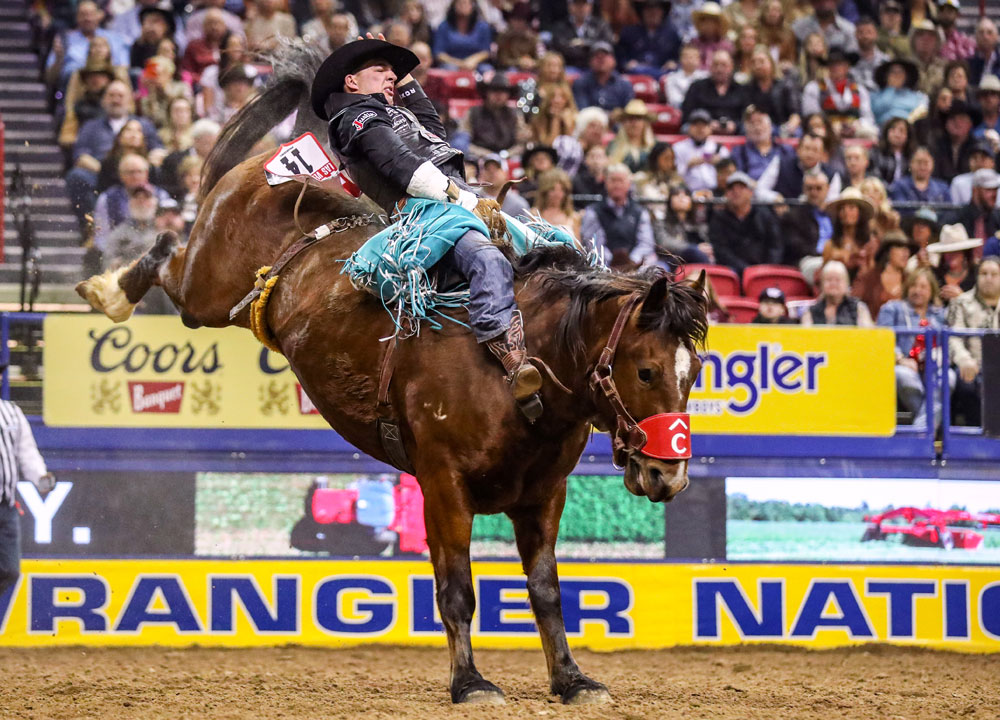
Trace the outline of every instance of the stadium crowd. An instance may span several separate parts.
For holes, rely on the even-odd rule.
[[[706,0],[197,0],[192,5],[168,0],[51,0],[35,4],[34,20],[67,164],[66,183],[94,264],[129,262],[165,227],[184,233],[194,220],[201,165],[226,121],[250,100],[270,72],[262,55],[282,38],[301,37],[328,52],[368,31],[410,48],[423,60],[415,74],[438,104],[452,144],[466,152],[468,177],[494,196],[511,177],[523,178],[503,203],[507,213],[539,215],[595,243],[615,270],[683,263],[714,265],[713,321],[792,322],[819,324],[997,328],[1000,293],[1000,172],[1000,37],[992,19],[981,18],[971,38],[957,28],[961,0],[737,0],[722,5]],[[983,357],[976,339],[951,338],[956,415],[977,424]],[[926,349],[918,337],[898,335],[897,380],[901,404],[924,423],[921,369]],[[747,275],[765,264],[801,271],[800,288],[777,281],[747,299]],[[289,121],[268,138],[271,145],[288,139]]]

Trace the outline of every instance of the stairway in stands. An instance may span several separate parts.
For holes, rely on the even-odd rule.
[[[4,174],[8,192],[4,218],[4,261],[0,266],[0,302],[11,302],[17,299],[21,265],[21,242],[10,209],[10,183],[15,167],[19,166],[31,188],[31,204],[35,243],[41,253],[42,287],[41,300],[67,301],[76,296],[66,291],[80,279],[82,253],[79,230],[65,191],[63,157],[55,140],[56,132],[53,118],[47,109],[45,88],[41,80],[41,61],[33,48],[25,0],[0,0],[0,115],[5,127],[4,145],[5,159]]]

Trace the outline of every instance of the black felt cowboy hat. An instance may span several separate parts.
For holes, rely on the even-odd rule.
[[[919,77],[919,70],[916,64],[909,60],[902,58],[895,58],[886,61],[879,65],[874,72],[874,80],[880,88],[885,88],[887,84],[888,73],[893,66],[898,66],[902,68],[906,75],[904,86],[909,89],[915,89],[918,83]]]
[[[176,21],[171,4],[164,0],[152,6],[143,7],[139,12],[139,18],[140,24],[147,15],[156,14],[162,17],[168,28],[167,37],[173,37],[176,30]]]
[[[482,80],[477,83],[477,90],[481,96],[485,95],[487,91],[500,91],[505,92],[509,95],[513,95],[518,89],[510,80],[505,73],[499,72],[495,72],[492,77],[487,80]]]
[[[357,71],[366,63],[373,60],[382,60],[390,64],[398,79],[402,79],[420,64],[419,58],[408,49],[378,39],[364,39],[348,43],[335,50],[321,65],[312,84],[310,100],[314,111],[320,118],[325,120],[329,118],[324,106],[330,94],[344,92],[344,81],[346,76]]]
[[[822,59],[821,64],[828,66],[839,62],[851,65],[855,64],[859,59],[859,54],[855,52],[848,52],[840,47],[833,47],[828,52],[826,56]]]

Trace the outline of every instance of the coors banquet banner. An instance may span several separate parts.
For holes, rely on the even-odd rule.
[[[189,330],[175,317],[140,316],[118,326],[96,315],[49,315],[45,320],[45,364],[44,421],[51,426],[322,429],[327,427],[298,383],[284,358],[263,348],[248,331],[238,328]],[[713,326],[707,348],[701,352],[703,367],[688,404],[695,433],[849,435],[891,435],[895,428],[895,412],[893,332],[884,329]]]

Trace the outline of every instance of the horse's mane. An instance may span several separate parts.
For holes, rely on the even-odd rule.
[[[561,343],[578,358],[586,354],[583,331],[588,322],[592,305],[613,298],[639,293],[645,300],[656,281],[665,276],[665,272],[657,268],[626,274],[593,269],[584,257],[566,246],[540,246],[530,251],[516,262],[515,269],[518,275],[538,280],[544,298],[554,300],[569,296],[569,305],[558,326],[557,333]],[[672,335],[690,349],[704,345],[708,328],[705,295],[692,286],[671,279],[659,311],[653,312],[642,309],[638,319],[638,330]]]

